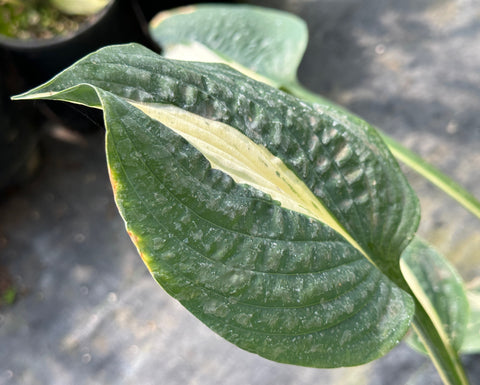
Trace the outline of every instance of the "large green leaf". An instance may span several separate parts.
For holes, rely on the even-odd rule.
[[[116,200],[130,235],[155,279],[173,296],[213,330],[242,348],[280,362],[319,367],[335,367],[361,364],[381,356],[397,343],[407,331],[414,309],[399,267],[399,257],[415,232],[419,217],[417,200],[390,154],[374,130],[360,120],[345,119],[320,105],[311,105],[219,64],[178,62],[165,59],[138,45],[108,47],[86,57],[44,85],[17,98],[65,100],[104,109],[107,132],[107,153],[109,169]]]
[[[352,113],[302,87],[296,79],[296,73],[307,43],[308,33],[303,21],[295,16],[287,13],[271,9],[245,5],[222,5],[216,4],[185,7],[159,13],[150,23],[150,32],[152,37],[163,49],[166,57],[188,60],[225,63],[256,79],[275,86],[306,100],[324,105],[330,105],[336,111],[341,111],[345,115],[353,116]],[[449,177],[385,134],[380,134],[395,157],[417,172],[454,199],[475,215],[480,218],[480,201]]]

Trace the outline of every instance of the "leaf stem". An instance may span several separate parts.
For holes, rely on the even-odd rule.
[[[420,157],[401,145],[385,134],[379,131],[380,135],[389,148],[393,155],[399,160],[424,177],[458,202],[480,219],[480,202],[471,194],[456,182],[425,161]]]
[[[458,354],[453,348],[449,342],[445,340],[446,336],[442,336],[419,301],[415,298],[416,309],[412,325],[413,329],[418,335],[425,347],[443,382],[447,385],[468,385],[469,383]]]

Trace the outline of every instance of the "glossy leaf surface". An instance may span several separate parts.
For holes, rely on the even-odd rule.
[[[401,339],[408,328],[414,310],[412,298],[392,282],[405,287],[398,263],[401,254],[416,230],[419,215],[417,200],[382,141],[372,129],[360,120],[347,119],[319,105],[311,105],[243,75],[224,65],[178,62],[165,59],[138,45],[106,47],[83,59],[46,84],[20,96],[26,99],[55,99],[80,103],[104,110],[107,132],[107,158],[116,200],[130,235],[155,279],[175,298],[213,330],[242,348],[276,361],[315,367],[335,367],[361,364],[383,355]]]

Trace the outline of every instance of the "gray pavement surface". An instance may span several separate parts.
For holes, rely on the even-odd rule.
[[[66,141],[61,128],[50,126],[43,142],[44,163],[32,181],[0,202],[0,277],[8,273],[18,292],[13,305],[0,307],[0,384],[51,385],[84,384],[246,385],[251,384],[300,385],[321,384],[390,385],[441,384],[428,361],[402,344],[378,361],[361,367],[331,370],[322,370],[277,364],[241,350],[217,336],[168,296],[149,275],[124,230],[124,225],[115,208],[106,170],[103,131]],[[422,155],[480,197],[480,2],[473,0],[323,0],[319,1],[258,1],[254,3],[289,9],[307,20],[312,38],[298,77],[306,86],[348,107]],[[480,222],[411,172],[407,173],[420,195],[424,219],[420,230],[457,264],[465,278],[470,281],[480,276]],[[480,356],[465,357],[472,384],[480,384]]]

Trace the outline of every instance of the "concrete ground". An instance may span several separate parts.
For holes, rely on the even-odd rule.
[[[151,278],[125,232],[123,223],[115,208],[105,166],[104,141],[101,129],[90,135],[72,136],[62,128],[50,125],[43,141],[43,165],[29,184],[2,198],[0,205],[0,279],[13,285],[16,291],[14,304],[0,306],[0,384],[50,385],[85,384],[245,385],[249,384],[302,385],[324,384],[387,385],[441,384],[428,361],[402,344],[381,359],[368,365],[349,369],[321,370],[277,364],[241,350],[217,336],[168,296]],[[306,18],[312,38],[298,76],[306,86],[346,106],[422,155],[480,197],[480,33],[480,3],[474,0],[417,0],[413,1],[377,0],[321,0],[315,1],[261,1],[257,3],[289,9]],[[409,177],[421,198],[423,217],[420,232],[455,262],[467,280],[471,281],[480,275],[480,221],[409,171]],[[480,384],[480,355],[465,357],[472,384]]]

